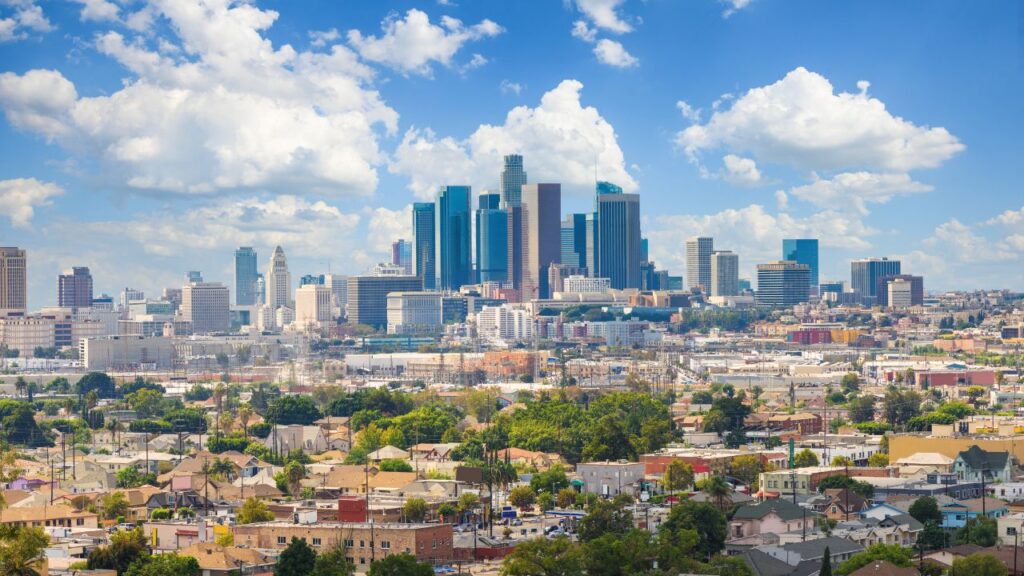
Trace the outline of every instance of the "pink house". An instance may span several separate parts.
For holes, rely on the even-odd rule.
[[[776,499],[778,500],[767,500],[759,504],[746,506],[738,508],[729,524],[729,530],[728,539],[732,540],[764,534],[778,534],[802,529],[806,526],[813,526],[816,521],[818,514],[794,504],[788,500]]]

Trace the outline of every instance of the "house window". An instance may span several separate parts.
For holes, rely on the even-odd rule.
[[[322,542],[321,538],[314,537],[313,539],[312,537],[312,545],[317,547],[321,546]]]
[[[281,545],[287,544],[286,543],[286,537],[284,536],[278,536],[277,539],[277,543]]]

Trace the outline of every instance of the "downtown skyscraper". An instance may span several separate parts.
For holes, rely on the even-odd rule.
[[[436,213],[437,219],[437,262],[439,269],[439,289],[457,291],[461,286],[472,282],[471,209],[472,192],[470,186],[443,186],[438,196]]]
[[[413,254],[415,274],[421,281],[422,290],[433,290],[436,285],[436,210],[434,202],[419,202],[413,204],[413,233],[414,237]]]
[[[401,267],[407,275],[413,275],[412,260],[412,244],[408,241],[404,239],[399,239],[392,243],[392,256],[391,263]]]
[[[504,207],[512,207],[519,206],[521,202],[521,187],[527,183],[527,173],[524,168],[523,157],[517,154],[513,154],[504,156],[504,165],[500,177],[500,190],[502,205]]]
[[[25,311],[27,307],[27,258],[25,250],[14,247],[0,247],[0,310],[12,310]]]
[[[269,263],[266,278],[266,304],[273,310],[284,307],[289,307],[291,303],[291,277],[284,252],[281,246],[277,246],[274,251]]]
[[[706,293],[711,289],[711,255],[713,251],[713,239],[709,237],[693,237],[686,241],[686,277],[687,289],[700,288],[701,292]]]
[[[484,193],[479,196],[476,217],[476,250],[477,276],[479,282],[506,282],[508,278],[508,220],[506,211],[500,209],[500,194],[494,193]]]
[[[58,278],[58,306],[64,308],[88,308],[92,306],[93,294],[93,279],[88,267],[74,267],[63,272]]]
[[[548,269],[550,265],[559,263],[561,252],[560,232],[561,194],[560,184],[527,184],[522,187],[521,208],[522,252],[520,300],[525,301],[550,297],[550,290],[548,284]]]
[[[641,282],[642,238],[641,239],[639,195],[624,193],[620,187],[604,182],[599,182],[596,197],[598,234],[597,262],[598,266],[595,276],[609,278],[613,289],[640,288]]]
[[[819,247],[817,239],[782,239],[782,260],[795,262],[808,265],[810,272],[810,281],[811,291],[815,292],[818,286],[819,280]]]
[[[854,292],[865,298],[876,298],[876,291],[879,279],[883,277],[901,275],[901,262],[897,260],[891,260],[887,258],[865,258],[851,261],[851,286]]]
[[[242,246],[235,250],[234,257],[235,292],[237,306],[248,306],[257,304],[257,284],[259,276],[258,272],[257,253],[253,247]]]
[[[561,264],[582,268],[588,268],[587,230],[588,218],[587,213],[576,213],[567,215],[565,220],[561,224]],[[593,270],[588,270],[588,274],[593,274]]]

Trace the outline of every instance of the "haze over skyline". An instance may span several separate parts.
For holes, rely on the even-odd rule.
[[[186,270],[202,270],[207,280],[231,282],[234,248],[254,245],[262,270],[276,244],[285,247],[293,274],[361,271],[388,258],[392,240],[411,237],[410,203],[428,199],[445,183],[497,191],[502,154],[521,153],[531,182],[561,182],[564,213],[591,208],[595,176],[640,194],[644,233],[658,267],[683,275],[686,237],[707,234],[719,247],[740,253],[740,275],[750,279],[756,263],[778,259],[785,236],[821,239],[821,280],[849,280],[849,259],[873,256],[901,258],[905,271],[928,277],[927,289],[1024,288],[1024,199],[1019,182],[1022,70],[1019,3],[890,2],[848,4],[767,0],[476,2],[320,2],[133,1],[83,0],[48,4],[19,0],[0,5],[0,163],[0,243],[29,250],[29,308],[55,304],[57,272],[74,265],[91,267],[97,294],[132,286],[151,294],[182,283]]]

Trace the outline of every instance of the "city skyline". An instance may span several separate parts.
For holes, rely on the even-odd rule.
[[[206,21],[192,20],[186,12],[153,6],[148,23],[134,17],[139,7],[117,7],[103,14],[86,13],[78,4],[40,5],[48,25],[22,29],[0,46],[0,109],[5,158],[0,178],[0,244],[27,250],[29,309],[57,304],[56,275],[73,266],[90,267],[96,295],[133,287],[154,295],[181,282],[187,270],[203,270],[205,280],[235,287],[232,251],[246,245],[267,256],[280,244],[288,251],[292,274],[359,273],[388,258],[393,240],[412,237],[410,212],[413,201],[433,201],[441,185],[471,185],[476,193],[499,193],[504,154],[521,155],[531,182],[561,183],[563,196],[560,218],[591,209],[594,180],[608,180],[641,197],[641,224],[657,269],[685,275],[685,238],[705,235],[740,255],[740,278],[753,279],[756,264],[776,260],[782,238],[819,238],[821,281],[848,279],[850,260],[879,256],[900,259],[906,271],[927,277],[926,289],[1024,288],[1022,204],[1012,168],[1022,149],[1005,128],[1019,120],[1012,98],[1022,83],[1015,57],[1015,14],[1009,1],[969,7],[950,2],[932,5],[934,21],[922,22],[912,5],[889,6],[882,20],[869,8],[755,0],[725,17],[726,3],[709,0],[691,3],[614,2],[609,16],[584,1],[530,6],[409,4],[389,16],[380,5],[325,6],[321,14],[290,5],[255,4],[264,21],[257,28],[238,11],[213,3]],[[233,98],[251,97],[252,110],[215,117],[159,107],[164,91],[191,88],[196,98],[212,95],[199,84],[224,82]],[[234,137],[248,114],[262,114],[270,131],[287,125],[291,140],[266,148]],[[349,113],[365,121],[342,142],[325,135],[311,111],[321,109],[329,120]],[[801,132],[793,116],[771,117],[764,111],[776,105],[851,136],[831,139]],[[433,50],[399,50],[400,24],[425,27],[436,40]],[[246,42],[207,46],[200,38],[211,30],[238,32]],[[846,47],[862,37],[883,37],[899,28],[902,42],[874,42],[852,55]],[[136,106],[164,122],[127,121],[118,102]],[[260,83],[297,86],[274,103]],[[327,94],[314,77],[336,79],[345,94]],[[213,100],[208,113],[231,110],[238,100]],[[281,160],[298,148],[310,151],[297,165]],[[248,62],[236,81],[224,61]],[[288,57],[287,44],[296,52],[289,67],[266,56]],[[443,82],[460,87],[437,97]],[[767,132],[766,122],[793,127]]]

